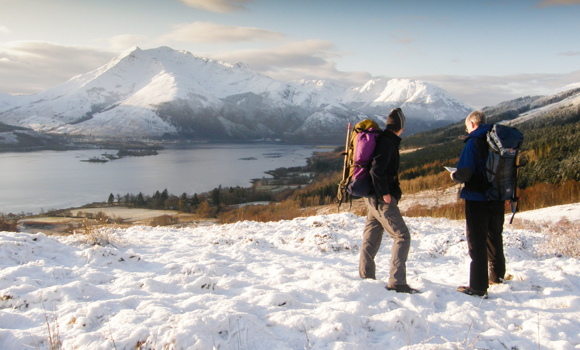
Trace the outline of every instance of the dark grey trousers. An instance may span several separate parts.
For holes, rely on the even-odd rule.
[[[468,244],[469,254],[472,260],[470,266],[470,281],[469,286],[474,289],[483,291],[487,290],[489,286],[488,281],[499,282],[505,278],[506,264],[503,247],[503,239],[502,234],[504,222],[505,210],[505,201],[475,201],[465,200],[466,227],[467,225],[466,235]],[[488,273],[488,263],[489,265],[489,276]]]
[[[367,214],[359,264],[359,273],[362,278],[367,278],[376,279],[375,273],[376,267],[374,259],[380,247],[384,231],[387,231],[390,237],[394,240],[392,248],[392,253],[390,267],[390,275],[388,283],[388,287],[407,284],[406,279],[406,263],[410,247],[411,239],[409,231],[404,221],[397,205],[397,201],[393,198],[389,205],[380,199],[377,207],[375,198],[364,198],[367,209]]]

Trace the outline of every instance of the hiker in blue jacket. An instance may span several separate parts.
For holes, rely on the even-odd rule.
[[[390,276],[386,288],[401,293],[415,294],[419,291],[407,285],[406,276],[406,263],[410,247],[411,239],[410,234],[397,205],[401,198],[402,193],[400,188],[398,176],[399,164],[399,146],[405,122],[405,117],[400,108],[395,108],[388,115],[386,129],[377,140],[369,173],[372,180],[372,190],[369,196],[364,197],[367,213],[359,264],[359,273],[361,278],[376,279],[375,273],[376,267],[374,259],[380,247],[384,231],[388,232],[393,241],[393,245],[391,253]]]
[[[485,165],[488,149],[486,138],[487,133],[493,126],[486,124],[486,117],[482,111],[473,111],[465,120],[466,130],[469,134],[465,141],[465,145],[460,157],[456,171],[451,173],[451,178],[457,183],[465,184],[460,194],[460,198],[465,199],[466,233],[469,254],[471,258],[469,286],[461,286],[457,288],[458,291],[469,295],[486,296],[489,284],[497,284],[503,282],[506,270],[502,236],[505,212],[504,201],[491,201],[486,198],[486,191],[488,183],[485,173]]]

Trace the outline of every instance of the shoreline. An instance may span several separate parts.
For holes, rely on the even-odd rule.
[[[13,206],[6,202],[7,209],[0,211],[3,215],[14,214],[20,216],[31,216],[42,215],[48,212],[55,211],[59,211],[90,206],[95,202],[106,201],[107,196],[111,193],[115,195],[123,195],[127,194],[136,195],[140,192],[145,196],[151,196],[156,190],[160,191],[170,186],[164,185],[160,187],[143,189],[127,188],[120,190],[104,191],[101,196],[95,196],[94,193],[87,193],[86,199],[71,197],[58,197],[66,199],[59,201],[65,203],[57,204],[44,203],[34,200],[37,204],[34,209],[27,209],[26,205],[22,205],[17,203]],[[296,158],[303,162],[303,165],[295,167],[293,165],[294,160],[289,161],[285,164],[276,163],[270,164],[265,164],[268,170],[258,173],[253,174],[244,181],[238,185],[231,183],[226,179],[220,185],[211,185],[201,189],[189,190],[183,191],[175,188],[171,189],[173,195],[179,196],[182,192],[186,192],[190,195],[196,194],[208,193],[213,189],[220,186],[229,187],[238,187],[249,189],[253,187],[257,183],[264,180],[275,180],[277,169],[301,168],[308,165],[307,160],[316,152],[320,152],[325,153],[337,147],[329,145],[303,145],[299,144],[289,146],[300,146],[312,154]],[[207,143],[201,144],[190,144],[186,145],[180,144],[178,148],[168,147],[163,148],[177,152],[181,150],[194,149],[201,145],[202,149]],[[260,141],[244,142],[244,144],[267,145],[271,147],[280,144],[288,145],[287,143],[281,142]],[[90,154],[83,157],[76,157],[79,161],[83,162],[90,167],[96,166],[96,169],[100,169],[99,163],[87,161],[87,158],[91,158]],[[88,149],[93,153],[102,150],[92,148]],[[237,145],[230,143],[221,143],[220,141],[219,145]],[[256,160],[255,156],[247,159]],[[244,158],[238,158],[238,160],[244,160]],[[50,198],[48,195],[44,198]],[[29,208],[33,206],[28,205]],[[38,154],[42,157],[41,153]]]
[[[69,151],[80,150],[107,149],[120,151],[123,149],[156,149],[158,150],[167,148],[174,149],[187,149],[191,147],[204,145],[229,144],[274,144],[311,146],[314,148],[337,148],[339,145],[334,146],[327,142],[322,143],[276,139],[230,140],[168,140],[164,139],[130,140],[115,139],[89,140],[64,139],[67,141],[53,142],[45,141],[39,145],[21,145],[21,142],[14,143],[0,142],[0,154],[5,153],[22,153],[48,151]],[[63,136],[57,135],[53,135],[62,138]]]

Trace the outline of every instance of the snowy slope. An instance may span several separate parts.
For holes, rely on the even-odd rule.
[[[516,217],[523,220],[533,221],[537,222],[556,223],[563,219],[565,219],[572,222],[576,222],[580,223],[580,205],[576,204],[569,204],[565,205],[554,206],[546,208],[528,211],[520,212],[516,214]],[[511,217],[511,214],[506,215]]]
[[[553,94],[557,94],[562,92],[574,89],[576,89],[580,88],[580,82],[576,83],[572,83],[557,89],[553,91]]]
[[[7,108],[11,105],[14,104],[17,98],[16,97],[9,94],[4,93],[0,93],[0,111]]]
[[[530,111],[520,114],[518,118],[506,122],[507,125],[517,126],[517,125],[534,119],[538,119],[547,116],[552,112],[557,110],[561,112],[566,109],[569,109],[574,112],[579,108],[580,104],[580,91],[572,95],[557,102],[548,104],[542,107],[531,109]],[[554,96],[548,96],[547,99]]]
[[[101,68],[75,77],[65,83],[33,96],[0,96],[0,122],[32,128],[36,131],[67,134],[89,135],[103,137],[161,137],[168,134],[191,138],[216,138],[220,139],[276,137],[295,138],[321,138],[319,130],[310,130],[313,124],[325,129],[324,137],[343,133],[344,125],[352,121],[359,121],[359,116],[383,119],[391,108],[401,106],[406,110],[411,126],[442,122],[449,123],[463,118],[470,109],[440,89],[423,82],[401,79],[373,79],[363,87],[352,90],[337,83],[322,81],[281,82],[260,74],[243,63],[232,64],[208,59],[166,47],[144,50],[134,48],[120,55]]]
[[[47,348],[46,314],[52,327],[58,326],[59,337],[66,349],[316,349],[572,349],[580,347],[580,262],[576,259],[543,255],[542,247],[545,237],[538,233],[506,227],[504,236],[508,273],[516,277],[502,285],[491,286],[487,300],[458,293],[455,287],[467,284],[469,263],[463,222],[429,218],[406,218],[413,239],[408,266],[408,282],[423,293],[411,295],[385,291],[392,241],[386,237],[376,259],[379,281],[361,280],[358,276],[358,256],[364,219],[348,212],[267,223],[246,222],[184,229],[140,227],[108,230],[115,246],[90,246],[79,237],[48,237],[41,234],[0,232],[0,349]]]
[[[369,80],[364,86],[348,90],[342,98],[342,102],[352,107],[356,106],[363,111],[371,111],[378,113],[387,114],[392,108],[401,107],[406,114],[415,118],[428,121],[432,119],[439,120],[451,120],[456,121],[466,117],[473,109],[454,98],[438,87],[422,81],[406,79],[390,79],[380,78]]]

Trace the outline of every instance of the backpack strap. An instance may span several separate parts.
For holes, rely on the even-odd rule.
[[[514,218],[519,209],[518,202],[520,198],[518,197],[517,196],[518,180],[519,164],[519,149],[521,145],[521,142],[520,142],[516,151],[516,168],[515,175],[513,192],[512,197],[510,200],[510,206],[512,214],[511,218],[509,223],[512,224]]]

